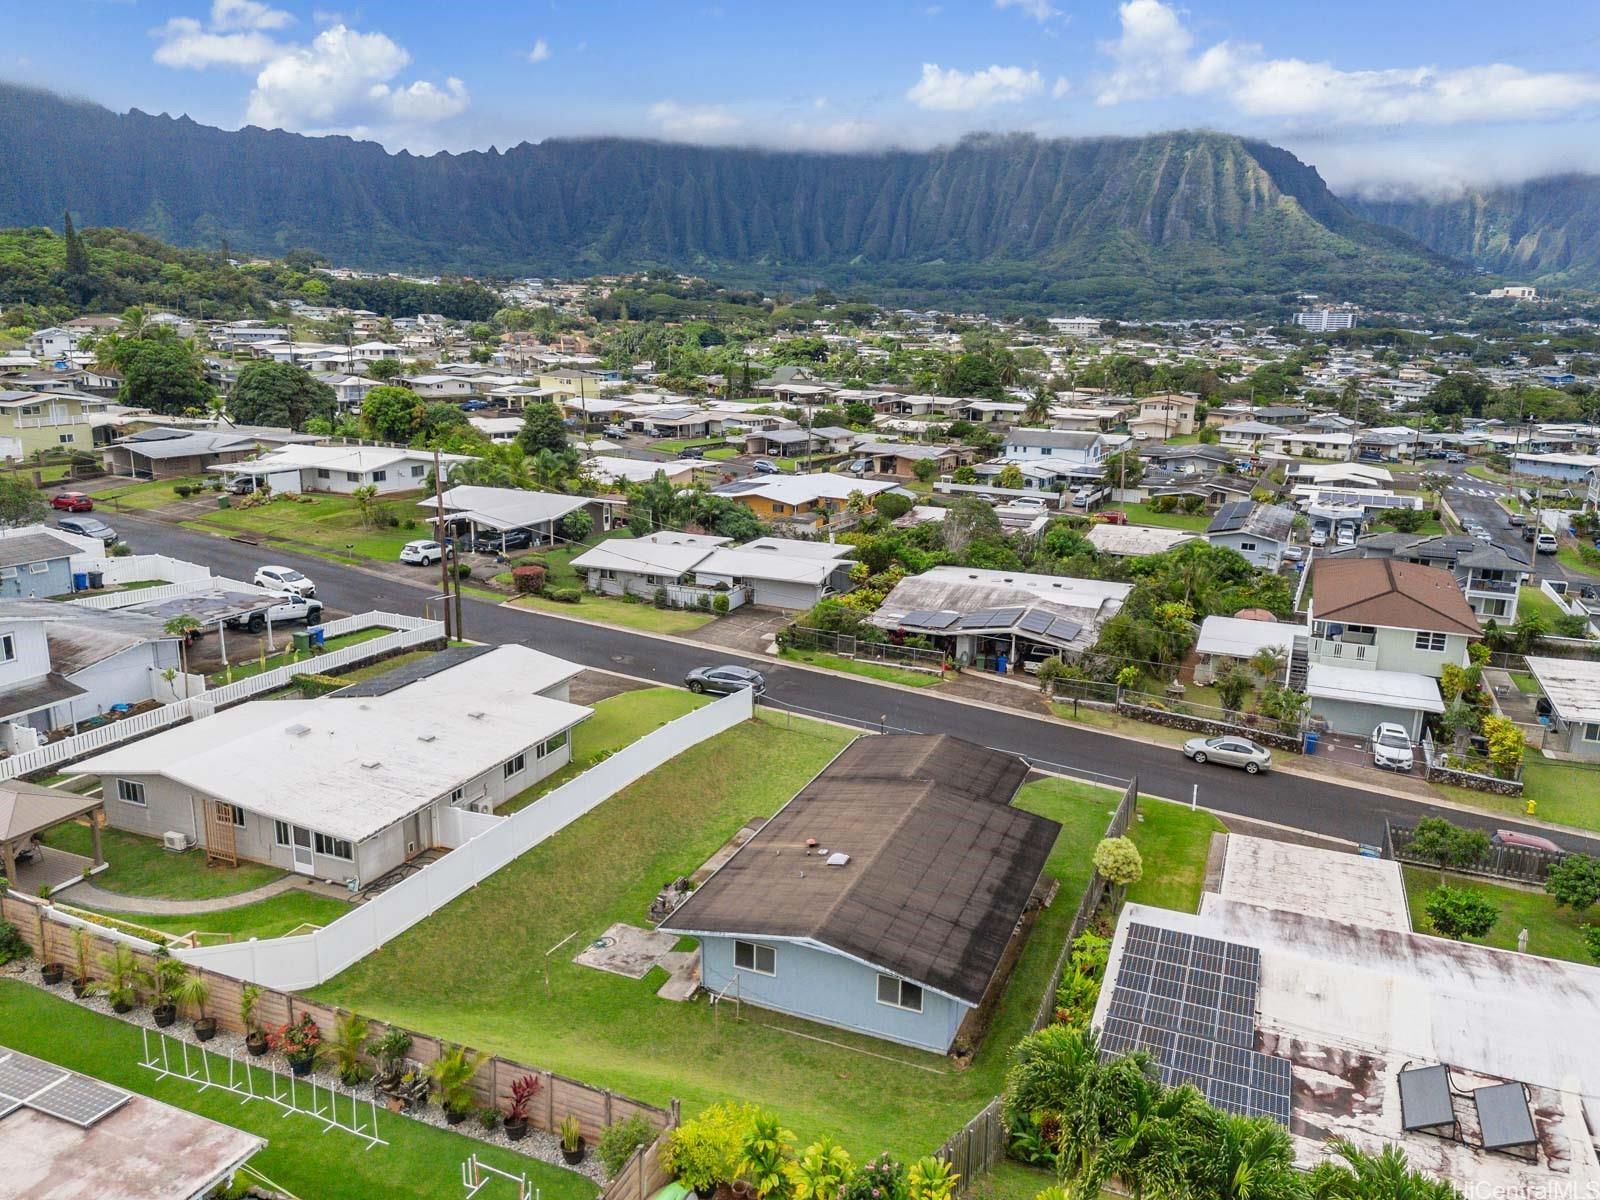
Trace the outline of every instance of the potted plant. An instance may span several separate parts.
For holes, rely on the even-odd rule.
[[[179,1004],[191,1008],[194,1013],[193,1027],[197,1040],[204,1042],[211,1040],[217,1032],[217,1020],[206,1015],[205,1007],[210,997],[210,985],[204,974],[188,970],[173,989],[173,1000]]]
[[[115,1013],[122,1014],[131,1011],[138,1001],[138,985],[142,972],[132,951],[126,946],[118,943],[109,954],[101,955],[100,963],[105,979],[88,986],[87,993],[106,995]]]
[[[427,1074],[439,1091],[441,1105],[445,1112],[447,1122],[452,1125],[461,1123],[473,1108],[474,1102],[471,1083],[482,1057],[470,1052],[466,1047],[457,1045],[443,1052],[427,1069]]]
[[[59,962],[45,962],[40,965],[41,980],[48,986],[55,986],[60,984],[63,980],[65,973],[64,965]],[[83,994],[76,981],[74,987],[74,993],[79,996]]]
[[[266,1035],[270,1046],[284,1055],[294,1076],[303,1076],[309,1073],[322,1047],[322,1040],[319,1027],[309,1014],[303,1014],[295,1023],[275,1027]]]
[[[370,1076],[371,1072],[362,1056],[368,1049],[369,1022],[355,1013],[338,1016],[334,1036],[329,1043],[329,1051],[334,1061],[339,1079],[347,1087],[354,1088]]]
[[[259,1057],[265,1054],[270,1047],[265,1034],[256,1024],[255,1017],[261,993],[260,986],[252,983],[244,985],[240,994],[240,1020],[246,1031],[245,1045],[248,1051],[253,1057]]]
[[[510,1086],[511,1102],[505,1113],[504,1130],[508,1140],[515,1141],[522,1139],[527,1133],[532,1104],[540,1089],[541,1083],[537,1076],[527,1075],[513,1081]]]
[[[158,952],[155,961],[151,967],[140,972],[140,978],[150,991],[152,1006],[152,1016],[157,1026],[163,1028],[170,1027],[176,1020],[177,1006],[174,1000],[174,994],[189,973],[183,963],[175,959],[164,948]]]
[[[476,1108],[476,1114],[480,1123],[486,1132],[492,1133],[500,1121],[500,1113],[493,1105],[485,1105]]]
[[[586,1153],[586,1144],[581,1131],[581,1126],[576,1116],[569,1113],[560,1123],[559,1130],[562,1158],[568,1166],[576,1166],[584,1160]]]
[[[74,972],[72,988],[75,997],[82,998],[89,990],[91,982],[90,967],[90,952],[91,946],[88,930],[80,927],[73,931]]]

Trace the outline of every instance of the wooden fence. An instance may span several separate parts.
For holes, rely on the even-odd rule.
[[[1567,857],[1566,853],[1530,847],[1491,845],[1488,853],[1474,864],[1450,865],[1447,869],[1453,873],[1541,884],[1549,867]],[[1409,853],[1408,848],[1416,828],[1385,822],[1385,857],[1401,862],[1438,870],[1438,862]]]
[[[665,1142],[664,1135],[651,1144],[639,1148],[605,1186],[601,1194],[602,1200],[647,1200],[674,1178],[662,1165]]]
[[[565,1116],[576,1116],[586,1139],[593,1145],[608,1126],[640,1114],[660,1133],[678,1123],[678,1103],[661,1108],[545,1070],[495,1056],[485,1056],[479,1064],[471,1084],[477,1101],[504,1110],[510,1103],[512,1081],[531,1075],[541,1084],[529,1118],[530,1128],[555,1133]],[[103,979],[107,973],[101,960],[118,944],[130,946],[142,966],[150,966],[156,948],[149,942],[67,917],[45,901],[12,892],[0,897],[0,918],[13,924],[30,946],[38,963],[57,962],[65,966],[69,980],[76,974],[75,930],[86,929],[89,941],[88,972],[91,979]],[[252,1017],[258,1028],[291,1023],[308,1013],[328,1039],[346,1010],[311,1002],[285,991],[262,988]],[[247,1032],[239,1012],[243,982],[215,972],[199,970],[211,988],[204,1014],[216,1019],[221,1030],[236,1034]],[[424,1066],[438,1058],[452,1043],[407,1029],[412,1041],[406,1057]],[[658,1158],[642,1158],[633,1178],[634,1188],[647,1184],[660,1173]],[[377,1039],[390,1028],[385,1022],[371,1021],[368,1035]]]
[[[934,1152],[936,1156],[949,1163],[961,1178],[959,1186],[964,1191],[1004,1159],[1009,1138],[1003,1122],[1003,1097],[997,1096]],[[1111,887],[1108,880],[1095,871],[1082,896],[1035,1015],[1033,1031],[1041,1030],[1053,1020],[1056,993],[1071,956],[1072,945],[1086,929]],[[1136,777],[1128,783],[1103,837],[1119,837],[1126,833],[1137,809],[1138,783]]]

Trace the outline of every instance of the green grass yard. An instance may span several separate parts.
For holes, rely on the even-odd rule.
[[[593,715],[574,730],[571,763],[509,800],[496,811],[502,814],[515,812],[588,768],[598,755],[620,750],[656,728],[709,702],[710,698],[676,688],[660,687],[626,692],[600,700],[593,707]]]
[[[1586,951],[1582,929],[1586,919],[1577,915],[1570,909],[1558,907],[1553,899],[1541,891],[1508,886],[1470,877],[1446,875],[1449,885],[1484,894],[1500,911],[1500,917],[1485,939],[1469,939],[1483,945],[1515,950],[1520,930],[1528,930],[1528,953],[1593,965]],[[1436,870],[1405,866],[1405,881],[1413,928],[1421,932],[1432,932],[1424,908],[1427,893],[1439,886],[1440,876]]]
[[[133,483],[93,494],[93,499],[97,506],[102,505],[114,511],[128,510],[143,511],[166,507],[184,499],[176,494],[175,487],[182,485],[191,487],[198,486],[206,481],[198,477],[162,480]],[[219,493],[206,493],[213,497]]]
[[[653,633],[680,634],[695,630],[715,619],[713,614],[681,609],[658,609],[646,601],[633,602],[616,597],[595,595],[585,592],[577,604],[556,601],[544,596],[521,595],[511,602],[514,606],[532,609],[560,616],[570,616]]]
[[[1592,575],[1600,574],[1600,566],[1585,560],[1579,546],[1570,542],[1564,542],[1559,548],[1556,556],[1559,563],[1571,570]]]
[[[1518,616],[1536,615],[1545,621],[1547,625],[1551,625],[1565,614],[1552,599],[1536,586],[1523,585],[1519,588],[1518,609]]]
[[[1529,750],[1525,758],[1523,770],[1524,792],[1522,797],[1508,797],[1475,790],[1435,784],[1435,789],[1454,801],[1482,810],[1520,817],[1527,815],[1524,806],[1528,799],[1535,802],[1535,816],[1541,820],[1591,831],[1600,831],[1600,766],[1553,760]]]
[[[748,819],[772,814],[854,737],[848,730],[784,716],[752,721],[687,751],[323,987],[318,998],[660,1103],[678,1097],[689,1115],[713,1101],[733,1096],[772,1108],[805,1140],[829,1131],[861,1158],[885,1148],[903,1156],[927,1153],[992,1098],[1001,1086],[1008,1048],[1027,1031],[1090,871],[1089,858],[1117,800],[1116,792],[1060,781],[1029,785],[1017,802],[1066,825],[1046,867],[1063,885],[1058,899],[1037,921],[986,1039],[969,1070],[953,1070],[948,1059],[752,1009],[737,1023],[729,1007],[658,1000],[659,972],[637,982],[574,965],[570,946],[550,959],[550,993],[545,993],[542,950],[575,933],[574,946],[596,938],[615,920],[642,923],[648,903],[662,883],[696,868]],[[1147,852],[1147,876],[1134,898],[1172,897],[1192,905],[1212,821],[1164,806],[1134,829]],[[1158,857],[1175,845],[1199,857],[1187,866],[1167,864]]]
[[[864,660],[858,660],[812,650],[791,648],[782,650],[780,657],[790,660],[858,676],[920,688],[936,685],[943,681],[943,676],[923,671],[914,671]]]
[[[282,937],[304,925],[325,926],[352,910],[349,902],[321,895],[304,889],[296,888],[256,902],[222,910],[176,914],[148,914],[106,912],[102,915],[176,936],[196,932],[209,936],[202,939],[205,944],[249,939]],[[70,889],[61,899],[71,902]]]
[[[109,866],[91,880],[97,888],[129,896],[157,897],[176,900],[203,899],[230,895],[260,887],[282,877],[286,872],[266,864],[242,863],[235,867],[207,866],[204,851],[196,848],[180,854],[166,851],[159,840],[109,828],[101,829],[102,851]],[[46,844],[71,853],[90,856],[91,834],[87,824],[75,821],[55,827],[41,837]],[[70,901],[70,891],[62,897]]]
[[[381,508],[402,522],[397,526],[368,526],[353,499],[345,495],[315,494],[304,500],[285,497],[257,507],[239,508],[236,497],[231,508],[208,511],[183,522],[184,526],[226,536],[252,534],[294,544],[297,549],[347,561],[361,560],[396,561],[405,542],[430,535],[424,511],[416,502],[424,496],[420,491],[385,496]],[[413,522],[410,528],[403,527],[406,520]]]
[[[214,673],[208,677],[208,686],[215,687],[263,673],[300,660],[293,650],[292,635],[298,628],[275,627],[274,636],[286,645],[275,654],[268,654],[258,658],[232,663],[227,670]],[[382,637],[393,631],[383,627],[375,627],[327,639],[321,654]]]
[[[596,1194],[595,1186],[580,1175],[379,1109],[378,1132],[390,1144],[369,1149],[349,1135],[326,1131],[323,1123],[307,1115],[289,1115],[263,1100],[241,1104],[239,1097],[223,1091],[201,1091],[195,1084],[175,1078],[161,1079],[138,1063],[142,1054],[140,1033],[132,1024],[95,1013],[22,982],[0,978],[0,1011],[7,1046],[265,1138],[268,1143],[250,1162],[256,1170],[295,1195],[320,1200],[368,1200],[377,1196],[426,1200],[460,1200],[460,1164],[473,1152],[483,1161],[518,1175],[526,1172],[545,1200],[588,1200]],[[490,1185],[481,1195],[487,1200],[511,1195],[510,1185]],[[211,1068],[227,1076],[226,1060],[217,1055]]]
[[[1119,504],[1110,507],[1105,511],[1123,511],[1131,524],[1162,528],[1195,531],[1204,531],[1210,523],[1212,517],[1206,513],[1188,514],[1177,512],[1158,512],[1148,504],[1143,502]]]

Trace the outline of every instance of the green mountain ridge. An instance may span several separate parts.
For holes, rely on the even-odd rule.
[[[1084,307],[1109,315],[1240,315],[1283,311],[1306,289],[1379,307],[1406,307],[1460,291],[1460,266],[1403,235],[1360,217],[1329,191],[1315,170],[1277,147],[1223,133],[1183,131],[1138,138],[1040,139],[1023,135],[978,135],[932,151],[832,154],[701,147],[618,138],[560,139],[499,150],[420,157],[341,137],[311,137],[250,127],[231,133],[179,118],[112,111],[29,89],[0,84],[0,225],[55,224],[68,208],[82,226],[125,226],[179,245],[276,253],[303,246],[360,267],[493,274],[577,274],[666,266],[768,285],[859,287],[892,302],[966,302],[1037,308]]]
[[[1367,219],[1397,228],[1438,252],[1520,282],[1600,288],[1600,176],[1569,174],[1530,180],[1520,184],[1468,190],[1443,198],[1347,199],[1347,205]]]

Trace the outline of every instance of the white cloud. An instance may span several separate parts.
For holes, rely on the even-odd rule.
[[[661,131],[671,137],[694,141],[717,139],[717,135],[727,133],[740,125],[739,119],[720,105],[685,105],[673,100],[663,100],[652,105],[648,111],[649,118]]]
[[[218,31],[274,30],[283,28],[294,22],[293,15],[284,10],[274,9],[258,0],[214,0],[211,10],[211,26]]]
[[[1060,99],[1071,93],[1072,87],[1070,80],[1064,76],[1058,76],[1055,81],[1051,89],[1051,98]]]
[[[207,24],[192,18],[174,18],[151,33],[159,40],[154,61],[169,67],[199,69],[215,66],[257,70],[255,85],[248,98],[245,117],[253,124],[310,133],[338,132],[404,141],[418,129],[459,115],[470,107],[470,95],[462,80],[449,76],[442,85],[426,80],[397,83],[395,77],[412,61],[408,52],[385,34],[356,32],[337,20],[307,43],[276,41],[267,31],[283,28],[295,19],[288,13],[255,0],[214,0]]]
[[[1600,77],[1578,72],[1533,72],[1500,63],[1449,69],[1426,66],[1372,70],[1343,70],[1325,62],[1266,58],[1259,45],[1224,41],[1197,51],[1194,37],[1176,10],[1161,0],[1127,0],[1119,6],[1120,38],[1099,47],[1113,62],[1095,97],[1100,105],[1172,95],[1218,95],[1244,115],[1339,125],[1443,125],[1475,121],[1512,121],[1551,116],[1600,101]]]
[[[1009,9],[1014,8],[1031,18],[1041,23],[1047,22],[1061,13],[1046,0],[994,0],[994,4],[997,9]]]
[[[993,65],[969,74],[954,67],[946,70],[933,63],[924,63],[920,80],[906,92],[906,98],[925,110],[966,111],[1003,103],[1018,102],[1043,90],[1043,82],[1037,70],[1026,70],[1022,67]]]
[[[548,43],[545,38],[538,38],[532,48],[526,55],[527,61],[535,64],[547,61],[551,58],[552,53]]]

